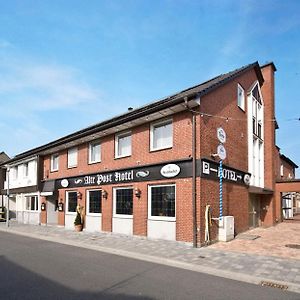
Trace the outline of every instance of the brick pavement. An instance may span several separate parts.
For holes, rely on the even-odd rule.
[[[285,285],[287,285],[289,290],[300,293],[300,270],[299,249],[285,249],[287,254],[283,256],[283,251],[279,246],[272,251],[271,248],[263,243],[265,237],[272,239],[280,244],[279,239],[275,238],[274,233],[281,233],[286,234],[292,230],[287,228],[285,223],[281,224],[270,229],[258,228],[247,233],[260,233],[262,237],[253,241],[237,240],[227,243],[218,243],[208,247],[204,247],[195,249],[190,244],[172,241],[152,240],[141,237],[120,235],[120,234],[98,232],[96,233],[80,232],[80,233],[60,227],[50,226],[20,225],[13,222],[8,229],[3,222],[0,226],[0,231],[8,232],[81,247],[158,263],[164,264],[237,280],[258,284],[263,280]],[[293,238],[293,242],[298,242],[298,236]],[[291,259],[288,257],[288,253],[294,253]]]

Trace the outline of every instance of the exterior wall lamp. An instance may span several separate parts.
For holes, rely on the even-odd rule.
[[[141,196],[141,190],[139,188],[135,188],[134,191],[135,196],[138,198],[142,197]]]
[[[102,196],[105,200],[106,199],[108,198],[108,192],[106,190],[102,190]]]
[[[77,195],[78,199],[82,199],[82,194],[79,190],[77,193]]]

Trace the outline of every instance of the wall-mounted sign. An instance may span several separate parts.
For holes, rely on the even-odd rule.
[[[225,130],[221,127],[220,127],[218,128],[217,129],[217,137],[220,143],[225,143],[226,141],[226,134]]]
[[[219,144],[217,148],[217,153],[218,155],[221,160],[225,160],[227,155],[226,152],[226,151],[225,147],[221,144]]]
[[[192,159],[184,159],[186,160],[176,161],[171,163],[167,163],[167,162],[154,165],[138,166],[130,169],[114,170],[91,174],[88,174],[75,177],[71,177],[60,179],[55,180],[55,190],[63,188],[72,188],[88,186],[97,186],[111,184],[119,184],[137,182],[158,180],[162,180],[168,178],[185,178],[192,177]],[[198,168],[199,171],[197,176],[201,175],[200,174],[200,168]],[[200,159],[198,163],[200,164]]]
[[[222,167],[222,180],[228,182],[246,185],[249,185],[251,176],[250,174],[233,168],[231,168],[223,164]],[[219,168],[219,164],[216,162],[205,159],[202,159],[201,162],[202,169],[201,170],[201,177],[209,179],[218,180],[219,180],[220,171]]]
[[[180,167],[178,165],[174,164],[168,164],[164,166],[163,166],[160,171],[161,175],[167,178],[172,178],[177,176],[180,172]]]

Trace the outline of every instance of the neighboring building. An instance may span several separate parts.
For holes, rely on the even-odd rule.
[[[205,242],[205,212],[209,204],[213,218],[219,217],[219,160],[216,154],[220,143],[217,136],[217,129],[222,128],[226,135],[225,147],[227,155],[223,162],[223,215],[234,216],[235,233],[242,232],[252,227],[272,225],[280,219],[281,211],[275,201],[276,165],[274,160],[276,127],[274,101],[274,73],[276,69],[273,62],[260,67],[257,62],[214,78],[166,98],[66,136],[42,146],[23,153],[9,161],[10,166],[21,165],[30,157],[36,156],[36,164],[35,174],[39,174],[33,193],[38,197],[36,213],[42,208],[40,215],[40,224],[54,224],[72,228],[75,217],[76,207],[80,203],[85,209],[85,231],[106,231],[164,239],[192,242],[199,245]],[[218,224],[215,220],[209,229],[212,239],[217,239]],[[23,204],[27,196],[22,194]],[[41,189],[37,186],[41,180]]]
[[[6,179],[4,183],[4,188],[6,192],[9,186],[10,202],[10,218],[16,218],[18,222],[29,224],[40,224],[40,195],[38,185],[38,156],[32,156],[21,159],[13,158],[5,163],[9,176],[9,181]]]
[[[0,193],[0,221],[5,221],[5,209],[6,203],[5,196],[4,196]],[[0,168],[0,191],[4,188],[4,182],[6,175],[6,169],[4,168]],[[8,155],[4,152],[2,152],[4,151],[0,152],[0,165],[4,163],[10,159]]]

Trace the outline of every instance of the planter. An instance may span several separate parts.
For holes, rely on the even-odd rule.
[[[82,231],[83,229],[83,225],[81,224],[77,225],[74,225],[75,231],[78,232]]]

